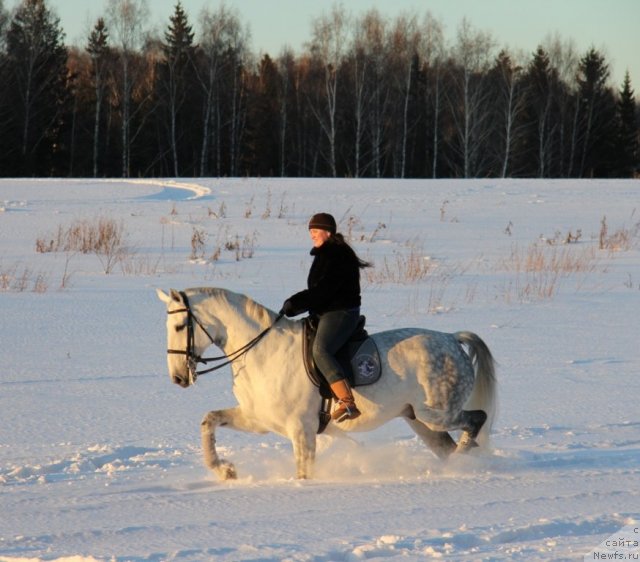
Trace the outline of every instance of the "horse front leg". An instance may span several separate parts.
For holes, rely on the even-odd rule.
[[[296,466],[296,475],[298,479],[307,479],[312,477],[313,466],[315,461],[316,443],[316,430],[308,424],[300,423],[294,429],[291,433],[291,439]]]
[[[242,431],[253,432],[257,431],[253,424],[242,412],[238,406],[234,408],[209,412],[204,417],[201,423],[201,437],[203,449],[204,461],[205,465],[215,473],[223,480],[233,479],[237,478],[237,475],[234,464],[219,457],[215,446],[216,442],[215,429],[219,426]]]

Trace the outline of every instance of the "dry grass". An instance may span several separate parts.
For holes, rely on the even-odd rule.
[[[391,283],[406,284],[415,283],[424,279],[432,272],[434,265],[430,258],[426,256],[421,245],[416,241],[412,241],[407,244],[405,249],[400,251],[395,251],[391,257],[385,256],[381,263],[376,263],[374,268],[365,269],[366,280],[370,283],[375,284]]]
[[[43,272],[35,272],[27,266],[22,267],[18,264],[7,267],[0,266],[0,291],[5,292],[24,292],[29,291],[37,293],[44,293],[48,291],[49,287],[49,275]]]
[[[577,273],[587,274],[594,271],[598,264],[598,257],[596,249],[592,245],[581,247],[574,244],[562,246],[536,243],[531,245],[525,250],[521,250],[518,246],[514,246],[509,257],[500,264],[501,268],[515,274],[515,279],[509,282],[504,288],[505,298],[510,301],[514,295],[521,301],[552,298],[557,292],[561,278]]]
[[[599,235],[599,249],[618,252],[621,251],[628,251],[635,247],[640,239],[640,222],[637,222],[631,229],[624,226],[612,233],[609,232],[606,216],[602,217]],[[635,212],[635,210],[632,214],[632,218]]]
[[[127,235],[123,223],[110,218],[100,216],[91,221],[83,220],[76,221],[67,227],[60,225],[53,235],[39,237],[36,241],[35,248],[38,253],[59,252],[91,254],[95,254],[99,259],[106,274],[111,273],[115,265],[125,258],[128,252],[126,244]]]

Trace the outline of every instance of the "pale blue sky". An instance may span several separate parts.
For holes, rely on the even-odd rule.
[[[489,31],[499,45],[530,53],[550,35],[557,33],[563,41],[573,40],[580,55],[584,54],[590,46],[594,46],[606,55],[614,85],[618,88],[628,68],[634,89],[640,95],[640,0],[346,0],[341,4],[355,16],[375,7],[384,15],[392,17],[408,11],[422,15],[429,11],[444,24],[447,41],[454,41],[459,23],[466,16],[476,30]],[[267,52],[275,57],[286,44],[299,52],[311,36],[311,23],[314,18],[331,9],[335,0],[226,0],[225,5],[237,11],[242,22],[250,27],[253,52]],[[47,0],[48,5],[58,13],[69,44],[85,45],[88,32],[98,17],[103,14],[107,4],[106,0]],[[149,25],[163,30],[166,26],[178,0],[147,0],[152,17]],[[199,15],[203,7],[217,8],[219,0],[182,0],[182,4],[196,30]],[[5,8],[13,8],[19,0],[4,0]]]

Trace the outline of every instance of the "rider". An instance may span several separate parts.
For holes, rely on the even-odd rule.
[[[336,222],[333,216],[327,213],[318,213],[311,217],[308,227],[313,246],[310,253],[314,258],[307,280],[308,288],[293,295],[284,302],[282,311],[288,318],[307,311],[317,316],[319,320],[316,336],[312,351],[314,361],[328,382],[333,393],[338,400],[338,405],[331,417],[338,422],[357,418],[361,413],[356,406],[351,389],[340,364],[335,357],[336,352],[346,343],[355,330],[359,319],[361,299],[360,290],[360,269],[372,265],[360,259],[345,240],[342,234],[336,232]]]

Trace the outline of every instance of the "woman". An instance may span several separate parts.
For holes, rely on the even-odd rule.
[[[290,317],[306,312],[316,315],[319,321],[312,352],[315,363],[326,379],[338,401],[337,409],[332,413],[332,418],[338,422],[357,418],[361,413],[356,406],[349,384],[334,354],[346,343],[355,330],[359,319],[361,302],[360,287],[360,269],[371,265],[360,259],[345,240],[342,234],[336,232],[336,222],[333,216],[327,213],[319,213],[310,218],[308,227],[313,246],[310,253],[314,258],[307,280],[307,289],[295,294],[285,301],[281,312]]]

